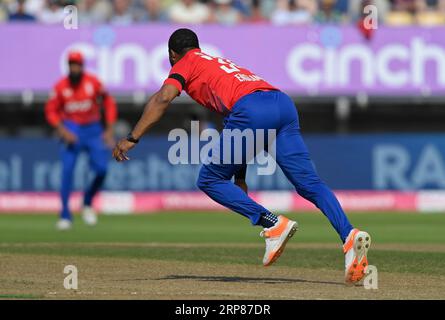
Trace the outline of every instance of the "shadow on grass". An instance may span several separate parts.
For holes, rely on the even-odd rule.
[[[307,283],[318,284],[335,285],[339,285],[344,286],[343,282],[320,281],[300,279],[278,278],[253,277],[221,276],[209,276],[187,275],[170,275],[161,278],[153,279],[138,279],[116,280],[117,281],[136,281],[159,280],[194,280],[198,281],[219,282],[251,283],[273,284],[288,283]]]

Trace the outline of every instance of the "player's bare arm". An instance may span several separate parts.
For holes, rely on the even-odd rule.
[[[106,126],[103,134],[103,138],[106,145],[112,148],[115,144],[114,135],[114,128],[113,130],[114,125],[112,124],[106,124]]]
[[[179,90],[173,85],[166,84],[162,86],[160,90],[151,97],[148,102],[141,117],[134,128],[131,132],[132,138],[137,141],[156,123],[160,120],[173,99],[178,96]],[[135,142],[130,141],[126,138],[120,140],[113,150],[113,157],[118,161],[130,160],[126,153],[135,146]]]
[[[114,120],[116,117],[117,111],[115,102],[112,96],[105,91],[102,95],[103,103],[105,110],[106,125],[102,137],[105,143],[108,147],[113,148],[116,142],[114,138]]]
[[[65,127],[60,117],[61,110],[63,107],[63,103],[60,98],[59,94],[57,92],[57,88],[54,88],[53,92],[52,92],[48,101],[45,107],[45,115],[49,124],[55,129],[59,137],[67,144],[72,144],[76,143],[78,139],[77,136]]]

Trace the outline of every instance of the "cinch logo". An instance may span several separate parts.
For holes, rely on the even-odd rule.
[[[355,43],[337,47],[317,45],[308,43],[296,46],[290,52],[287,59],[287,69],[289,77],[297,84],[307,88],[312,88],[321,86],[346,87],[356,84],[358,76],[360,85],[369,88],[381,85],[392,88],[402,88],[408,86],[424,89],[426,85],[434,85],[445,88],[445,49],[439,45],[428,43],[420,37],[414,37],[408,44],[396,43],[383,46],[377,49],[371,47],[367,44]],[[429,67],[434,65],[434,69]]]
[[[67,73],[66,57],[68,52],[73,49],[80,50],[84,55],[89,66],[94,65],[90,70],[99,76],[107,86],[126,86],[135,87],[143,89],[150,85],[161,85],[167,76],[169,71],[170,66],[168,62],[168,52],[165,44],[159,45],[154,47],[149,51],[139,44],[130,42],[120,44],[116,46],[97,46],[91,43],[83,42],[78,42],[65,49],[60,58],[59,64],[62,75]],[[212,45],[202,44],[202,50],[214,56],[222,56],[221,51]]]

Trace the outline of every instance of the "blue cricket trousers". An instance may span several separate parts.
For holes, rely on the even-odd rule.
[[[62,143],[61,147],[62,173],[62,179],[60,192],[62,204],[61,218],[71,220],[72,218],[69,206],[69,197],[72,190],[73,182],[73,175],[77,158],[82,151],[86,151],[89,155],[90,168],[94,171],[95,175],[91,183],[85,192],[84,199],[84,205],[91,206],[93,198],[102,186],[106,176],[109,152],[102,138],[103,130],[102,125],[98,122],[85,125],[79,125],[70,121],[63,121],[66,128],[75,134],[78,138],[77,143],[70,145]]]
[[[276,161],[289,181],[293,184],[298,194],[312,203],[323,212],[344,242],[352,227],[334,194],[318,176],[310,159],[309,154],[301,135],[300,130],[298,114],[294,104],[290,97],[279,91],[258,91],[243,97],[235,104],[230,114],[226,117],[224,129],[254,129],[276,129]],[[198,177],[197,186],[211,198],[220,204],[250,219],[252,225],[257,225],[262,215],[269,213],[269,211],[254,201],[230,180],[243,164],[231,164],[213,163],[203,164]],[[219,143],[223,144],[222,134]]]

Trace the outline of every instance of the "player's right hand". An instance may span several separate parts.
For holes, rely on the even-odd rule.
[[[126,139],[121,139],[116,145],[113,150],[112,155],[118,162],[127,161],[131,159],[127,156],[127,152],[135,146],[135,143],[131,142]]]
[[[64,127],[59,127],[58,129],[58,133],[62,140],[67,144],[71,145],[76,143],[78,139],[76,135]]]

